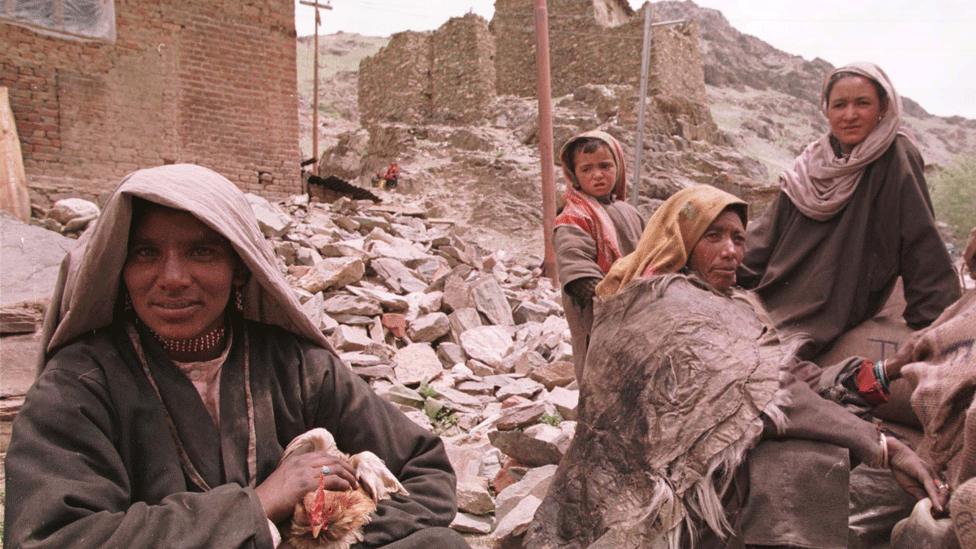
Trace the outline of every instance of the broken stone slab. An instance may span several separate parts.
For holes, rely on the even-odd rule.
[[[407,240],[394,237],[394,241],[390,243],[378,240],[372,242],[368,249],[374,256],[396,259],[406,265],[413,263],[418,264],[429,259],[429,257],[426,252],[418,248]]]
[[[445,367],[453,367],[456,365],[463,365],[463,364],[467,358],[463,350],[458,344],[450,342],[442,342],[437,347],[437,354]]]
[[[575,370],[572,362],[568,361],[556,361],[533,369],[528,375],[532,379],[544,385],[547,390],[551,391],[557,387],[565,387],[572,383],[575,379]]]
[[[459,510],[474,515],[488,515],[495,511],[495,505],[490,493],[488,483],[488,479],[480,477],[469,477],[458,481],[456,490],[457,496],[457,502]]]
[[[35,332],[42,323],[44,314],[45,307],[42,303],[34,302],[24,302],[6,306],[0,307],[0,334],[6,335],[13,334],[23,334]]]
[[[546,397],[546,401],[553,405],[562,417],[568,420],[574,420],[578,419],[579,391],[567,389],[563,387],[554,387]]]
[[[391,402],[402,404],[419,410],[423,409],[425,401],[424,397],[414,390],[399,383],[394,382],[385,393],[385,397]]]
[[[429,432],[433,432],[433,426],[429,418],[426,414],[419,410],[408,410],[403,413],[417,425]]]
[[[495,395],[497,399],[502,400],[506,399],[512,396],[519,396],[527,398],[531,398],[543,390],[544,387],[539,383],[529,378],[516,379],[511,383],[506,385],[498,390]]]
[[[67,199],[58,200],[47,213],[47,217],[56,221],[62,225],[66,226],[73,220],[87,218],[89,221],[97,217],[100,213],[98,206],[90,201],[78,198],[65,198]]]
[[[350,216],[350,218],[358,223],[361,230],[370,231],[377,229],[387,232],[391,230],[391,224],[386,219],[379,217],[363,216],[359,215],[357,216]]]
[[[340,359],[347,364],[354,367],[367,367],[376,366],[384,363],[384,359],[371,354],[354,351],[352,352],[345,352],[340,354]]]
[[[512,311],[502,289],[493,277],[482,277],[471,286],[472,294],[476,309],[485,315],[491,324],[502,326],[515,326]]]
[[[438,396],[445,400],[458,405],[472,407],[479,407],[483,404],[483,400],[467,393],[459,390],[447,387],[440,387],[436,389]]]
[[[550,310],[546,307],[542,305],[528,301],[521,301],[512,312],[513,320],[518,324],[523,324],[530,321],[539,322],[544,322],[550,314]]]
[[[333,218],[334,223],[341,228],[347,231],[354,232],[359,230],[360,224],[355,220],[347,216],[340,215]]]
[[[399,382],[405,385],[418,385],[429,381],[441,372],[443,368],[432,347],[427,343],[413,343],[398,350],[393,359],[396,377]]]
[[[430,291],[428,292],[421,292],[411,293],[405,296],[412,306],[417,310],[418,314],[427,314],[441,311],[442,307],[442,301],[443,293],[438,291]]]
[[[58,274],[60,264],[66,253],[74,248],[78,241],[39,227],[27,224],[0,210],[0,241],[3,245],[0,249],[0,306],[13,305],[24,302],[34,302],[45,303],[50,299]]]
[[[275,254],[283,260],[286,265],[295,265],[297,262],[297,256],[300,246],[297,242],[282,241],[275,244],[274,248]]]
[[[532,350],[523,350],[513,354],[507,361],[511,366],[504,369],[521,375],[528,375],[538,369],[543,368],[548,364],[546,360],[539,352]]]
[[[315,293],[330,289],[339,289],[361,280],[365,272],[365,263],[359,258],[349,257],[341,258],[327,258],[312,267],[298,280],[297,285],[308,292]]]
[[[409,307],[409,302],[402,296],[378,289],[351,285],[345,287],[345,290],[355,295],[367,298],[377,302],[381,305],[386,312],[406,312]]]
[[[406,337],[407,321],[404,315],[397,313],[384,313],[381,318],[382,326],[389,330],[395,337],[402,339]]]
[[[324,296],[320,293],[316,293],[302,304],[302,310],[312,323],[312,324],[320,329],[323,324],[324,318],[323,303],[324,305]]]
[[[467,282],[456,272],[452,272],[444,280],[442,303],[442,307],[445,312],[450,312],[465,308],[475,308],[475,303],[471,288]]]
[[[464,512],[458,512],[450,526],[451,529],[463,534],[468,534],[485,535],[490,533],[492,529],[493,519],[490,517],[478,516]]]
[[[246,193],[245,197],[252,209],[257,220],[259,228],[266,237],[273,238],[280,238],[292,227],[293,223],[291,217],[283,212],[276,206],[272,204],[262,197],[251,193]]]
[[[488,376],[496,373],[495,368],[475,359],[470,359],[465,362],[465,365],[477,376]]]
[[[572,347],[570,343],[566,341],[560,341],[558,345],[554,348],[550,354],[550,357],[553,362],[560,362],[571,361],[573,357]]]
[[[498,520],[494,531],[492,537],[497,545],[505,546],[514,543],[518,543],[514,539],[524,534],[532,520],[536,511],[541,503],[542,499],[533,495],[529,495],[523,499],[508,513],[502,518]]]
[[[549,441],[538,439],[522,431],[511,430],[509,431],[493,431],[489,433],[489,439],[493,445],[506,455],[527,466],[535,467],[552,464],[558,464],[563,454],[555,444]],[[559,429],[551,426],[545,425],[558,433]]]
[[[499,417],[494,423],[495,428],[501,431],[511,430],[528,426],[536,423],[546,412],[546,408],[544,402],[530,401],[523,404],[517,405],[502,411]]]
[[[469,394],[479,394],[488,395],[493,394],[495,387],[480,381],[467,380],[458,383],[455,387],[459,390]]]
[[[410,322],[407,333],[411,340],[417,342],[431,342],[449,333],[450,331],[450,323],[446,314],[439,312],[434,313],[421,316]]]
[[[453,310],[448,316],[450,323],[452,336],[456,343],[460,341],[460,335],[469,330],[483,325],[480,315],[474,308],[466,307]]]
[[[359,351],[367,348],[374,343],[364,329],[356,326],[340,325],[332,332],[332,342],[335,348],[340,351]]]
[[[316,250],[306,247],[300,247],[297,251],[295,262],[300,265],[304,265],[313,266],[322,261],[322,258]]]
[[[502,326],[481,326],[467,330],[460,334],[460,343],[467,355],[488,365],[497,368],[503,367],[505,358],[513,351],[513,342],[510,330]]]
[[[377,379],[394,379],[394,371],[392,367],[388,365],[377,365],[375,366],[356,366],[352,367],[352,371],[361,378],[370,381]]]
[[[542,499],[545,495],[557,470],[558,465],[546,465],[528,470],[520,480],[500,491],[496,498],[496,518],[500,520],[511,512],[518,504],[522,500],[529,495]]]
[[[350,314],[335,314],[333,317],[338,323],[351,325],[362,326],[368,329],[374,323],[374,317],[362,315]]]
[[[423,291],[427,285],[402,263],[394,259],[381,257],[374,259],[370,262],[370,266],[387,285],[396,292],[406,293]]]
[[[382,307],[378,303],[367,298],[354,295],[342,294],[330,297],[324,301],[323,307],[326,312],[337,318],[341,315],[377,316],[383,313]]]

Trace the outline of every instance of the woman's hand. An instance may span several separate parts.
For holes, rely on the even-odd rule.
[[[328,490],[343,491],[358,487],[354,472],[345,460],[324,452],[312,452],[298,455],[292,455],[279,464],[269,477],[255,489],[267,517],[274,522],[278,522],[291,515],[295,506],[308,493],[318,488],[320,478],[323,474],[323,466],[329,466],[330,472],[324,478],[324,487]]]
[[[913,357],[918,338],[917,334],[912,334],[906,342],[900,346],[893,356],[885,361],[884,367],[885,371],[885,375],[889,381],[893,381],[902,377],[901,371],[904,366],[915,361]]]
[[[898,439],[891,437],[886,437],[888,449],[890,468],[896,480],[904,490],[919,500],[929,497],[933,504],[933,509],[939,513],[943,513],[949,498],[949,492],[944,482],[937,476],[932,468],[926,463],[910,448]]]

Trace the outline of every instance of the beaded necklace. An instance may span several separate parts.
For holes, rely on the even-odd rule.
[[[150,329],[150,332],[163,349],[169,352],[184,353],[197,353],[214,350],[223,343],[225,334],[225,327],[222,325],[202,335],[191,338],[168,338],[161,336]]]

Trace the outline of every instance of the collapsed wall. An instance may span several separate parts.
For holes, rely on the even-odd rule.
[[[359,103],[363,126],[390,124],[424,125],[433,123],[460,125],[482,122],[496,95],[536,96],[535,36],[533,3],[522,0],[496,0],[494,16],[490,24],[473,14],[453,19],[434,32],[396,34],[382,51],[361,63],[359,77]],[[630,86],[634,91],[633,100],[620,105],[618,116],[622,123],[635,123],[644,21],[622,0],[554,0],[549,3],[550,58],[553,96],[564,96],[592,84]],[[679,136],[692,141],[721,142],[721,136],[708,108],[697,24],[691,22],[654,28],[650,64],[647,130],[653,133]]]

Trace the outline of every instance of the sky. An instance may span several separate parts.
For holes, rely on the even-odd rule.
[[[874,61],[888,73],[899,93],[917,101],[929,112],[943,116],[959,115],[976,120],[976,1],[970,0],[817,0],[696,0],[697,5],[720,10],[736,29],[759,38],[779,49],[810,60],[818,56],[837,66],[854,61]],[[403,30],[433,30],[449,19],[472,11],[491,20],[494,0],[318,0],[332,5],[332,10],[323,10],[320,33],[349,32],[384,37]],[[312,8],[299,5],[296,0],[296,28],[300,36],[314,33],[314,17]],[[643,2],[628,0],[638,10]]]

